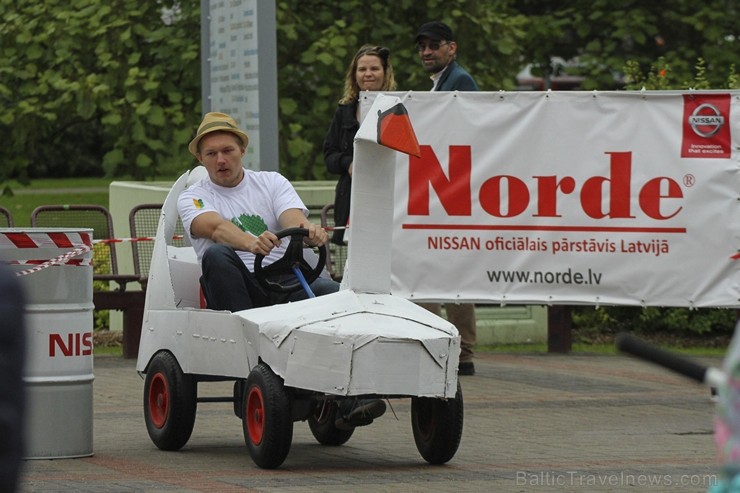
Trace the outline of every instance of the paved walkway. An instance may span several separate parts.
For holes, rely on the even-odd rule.
[[[142,409],[143,380],[135,373],[135,361],[108,356],[96,358],[94,392],[94,456],[87,458],[25,461],[21,492],[351,492],[576,492],[639,491],[662,492],[705,492],[718,473],[711,430],[714,408],[707,389],[660,368],[623,356],[523,355],[478,355],[476,376],[462,378],[465,407],[465,427],[458,454],[445,466],[429,466],[418,454],[412,436],[408,400],[391,400],[393,409],[370,426],[358,429],[347,445],[329,448],[316,443],[305,423],[296,423],[292,447],[285,463],[277,470],[261,470],[253,464],[245,447],[241,428],[228,403],[200,404],[194,431],[189,443],[178,453],[157,450],[147,436]],[[228,383],[201,384],[200,395],[226,395],[231,391]],[[706,359],[706,363],[720,365],[720,359]]]

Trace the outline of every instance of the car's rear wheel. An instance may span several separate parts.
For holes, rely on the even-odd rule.
[[[313,435],[318,442],[323,445],[334,446],[342,445],[350,439],[354,432],[354,428],[347,430],[338,429],[335,425],[340,409],[340,405],[337,400],[327,399],[322,401],[318,401],[311,415],[308,420],[309,427]]]
[[[163,351],[156,354],[151,360],[146,375],[144,393],[144,411],[147,430],[151,439],[156,446],[163,450],[178,450],[186,444],[192,433],[195,420],[197,401],[197,383],[193,377],[183,373],[175,357],[169,352]]]

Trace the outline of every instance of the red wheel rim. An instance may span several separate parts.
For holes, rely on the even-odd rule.
[[[264,419],[265,413],[263,396],[261,391],[258,387],[254,386],[249,389],[246,408],[246,417],[249,437],[251,442],[258,446],[262,441],[265,426]]]
[[[169,402],[170,398],[168,385],[167,381],[161,373],[155,374],[150,383],[148,399],[150,419],[152,423],[156,428],[161,429],[166,423],[169,410]]]

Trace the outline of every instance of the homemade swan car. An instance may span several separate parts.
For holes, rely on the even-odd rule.
[[[176,204],[179,193],[206,174],[202,166],[179,177],[164,202],[157,232],[150,271],[137,369],[145,378],[144,407],[147,430],[154,444],[165,451],[183,448],[191,436],[198,402],[233,402],[235,415],[241,419],[245,441],[253,461],[262,468],[280,467],[290,450],[294,421],[307,421],[314,438],[323,445],[340,445],[348,441],[355,429],[335,426],[343,404],[366,398],[411,398],[411,423],[415,442],[422,457],[431,464],[447,463],[458,449],[463,427],[463,397],[457,377],[460,338],[454,325],[407,300],[390,294],[390,228],[392,206],[363,217],[353,201],[353,233],[345,279],[340,292],[290,303],[233,312],[201,309],[199,279],[201,272],[192,246],[174,247],[172,240],[178,217]],[[358,135],[353,196],[362,192],[363,180],[369,188],[367,199],[381,205],[392,199],[392,150],[377,143],[388,139],[393,149],[405,150],[404,134],[419,148],[403,107],[396,98],[380,96],[364,123],[369,137],[362,141],[362,128]],[[198,398],[198,384],[225,380],[234,382],[232,397]],[[288,248],[299,258],[281,260],[309,270],[300,249]]]

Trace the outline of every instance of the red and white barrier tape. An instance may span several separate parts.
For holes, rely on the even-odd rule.
[[[84,232],[30,232],[6,232],[0,233],[0,248],[17,248],[21,249],[34,248],[73,248],[82,245],[92,246],[91,234]]]
[[[7,265],[40,265],[45,264],[53,260],[55,261],[62,257],[62,256],[53,259],[37,259],[15,260],[11,260],[1,261]],[[72,258],[68,259],[64,262],[65,265],[80,266],[88,266],[93,264],[93,258],[86,258],[76,259]]]
[[[57,257],[44,262],[32,268],[17,272],[16,271],[16,276],[23,276],[35,273],[45,269],[54,265],[70,264],[71,263],[75,265],[84,265],[80,262],[70,262],[70,259],[88,252],[93,248],[87,245],[83,245],[71,251]]]
[[[153,237],[139,237],[137,238],[125,238],[107,239],[93,240],[93,244],[106,244],[117,243],[136,242],[153,241],[157,238]],[[180,240],[184,239],[184,235],[173,235],[172,240]]]
[[[91,240],[90,234],[81,232],[76,233],[64,232],[8,232],[0,234],[0,248],[16,248],[20,249],[35,248],[66,248],[77,247],[72,250],[49,260],[18,260],[4,261],[4,263],[12,265],[36,265],[32,268],[17,272],[15,276],[23,276],[38,272],[52,266],[63,265],[88,266],[92,264],[92,259],[73,259],[90,251],[94,244],[106,244],[134,242],[154,241],[156,237],[123,238]],[[324,230],[330,231],[344,229],[348,227],[328,227]],[[172,240],[182,240],[184,235],[174,235]]]
[[[73,265],[80,266],[91,265],[91,259],[73,259],[92,250],[93,244],[91,236],[88,232],[49,232],[30,231],[26,232],[5,232],[0,235],[0,249],[36,249],[51,248],[62,249],[71,248],[71,250],[54,258],[46,260],[19,260],[5,261],[5,263],[13,265],[35,265],[32,268],[17,272],[15,276],[23,276],[38,272],[54,265]]]

